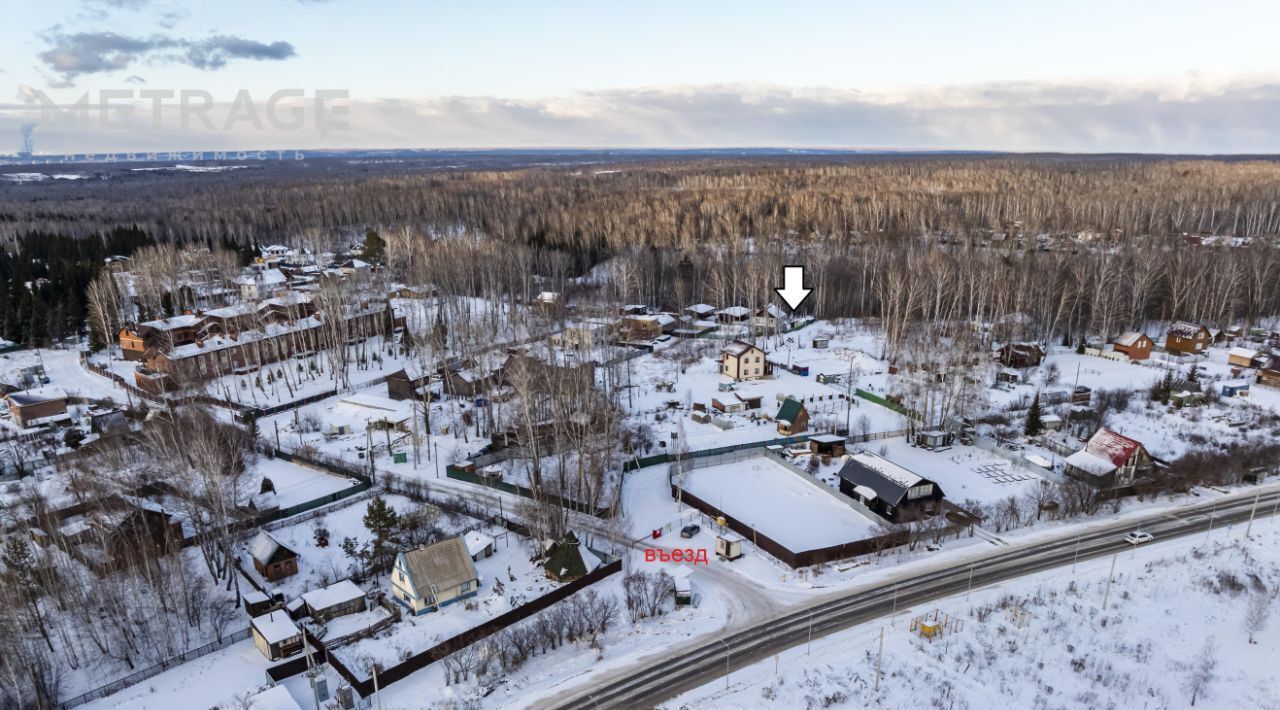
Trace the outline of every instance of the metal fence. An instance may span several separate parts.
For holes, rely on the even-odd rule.
[[[250,637],[250,629],[246,627],[223,637],[220,641],[211,642],[151,666],[67,700],[61,701],[58,707],[63,709],[75,707],[107,696],[190,661],[228,647]]]
[[[684,462],[688,462],[707,457],[712,457],[737,451],[762,448],[775,445],[788,445],[808,441],[810,437],[808,434],[761,441],[674,454],[664,453],[646,457],[639,457],[624,463],[623,468],[625,472],[678,460]]]

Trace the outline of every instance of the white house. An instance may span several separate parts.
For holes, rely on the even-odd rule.
[[[391,597],[415,615],[438,610],[444,606],[476,595],[482,582],[474,565],[472,557],[463,538],[459,536],[399,554],[391,573]]]

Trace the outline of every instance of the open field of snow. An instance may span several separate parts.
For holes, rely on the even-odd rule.
[[[1280,524],[1273,519],[1255,523],[1252,540],[1244,540],[1242,527],[1213,532],[1209,542],[1202,536],[1155,543],[1115,557],[1115,578],[1108,593],[1106,584],[1112,557],[1081,563],[1076,570],[1060,568],[925,604],[910,604],[893,619],[880,619],[788,650],[778,656],[730,674],[728,689],[723,678],[666,703],[669,708],[820,707],[1066,708],[1087,707],[1181,708],[1190,706],[1194,691],[1201,707],[1274,708],[1274,660],[1280,652],[1280,637],[1273,632],[1280,609]],[[930,641],[911,631],[911,619],[937,610],[960,622],[958,628]],[[882,628],[885,646],[879,690],[875,690],[876,664]],[[1248,618],[1253,605],[1261,606],[1263,622]]]
[[[818,484],[760,455],[733,463],[684,472],[684,486],[687,491],[767,535],[792,551],[804,551],[863,539],[877,534],[879,524],[834,498],[841,494],[822,490]]]

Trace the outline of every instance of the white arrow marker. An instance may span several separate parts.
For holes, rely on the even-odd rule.
[[[813,289],[803,287],[804,275],[804,266],[784,266],[783,288],[774,289],[793,312],[804,302]]]

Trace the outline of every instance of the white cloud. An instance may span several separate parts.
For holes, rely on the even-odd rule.
[[[1021,82],[910,88],[889,92],[741,85],[622,89],[543,99],[519,100],[490,97],[447,97],[350,101],[349,128],[324,135],[309,128],[287,133],[241,129],[227,131],[182,130],[176,125],[106,133],[41,128],[47,150],[78,151],[248,147],[346,148],[555,147],[687,147],[765,146],[788,147],[878,147],[923,150],[951,149],[1029,151],[1187,153],[1280,153],[1280,76],[1190,76],[1157,79],[1043,83]]]

